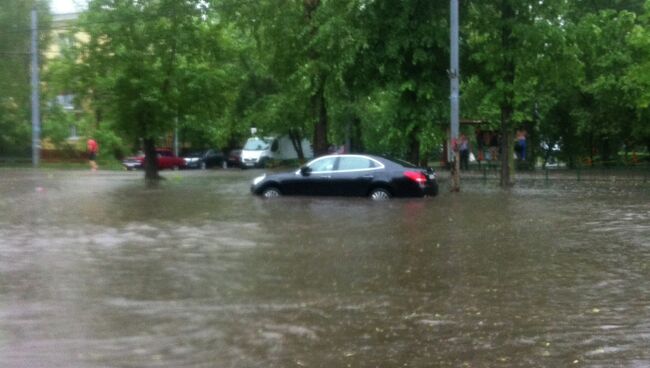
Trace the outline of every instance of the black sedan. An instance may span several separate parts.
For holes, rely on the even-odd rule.
[[[233,149],[228,153],[227,160],[227,166],[230,167],[242,167],[241,160],[241,156],[242,150],[240,149]]]
[[[224,160],[224,155],[219,150],[211,149],[207,149],[207,150],[192,152],[185,156],[184,155],[185,165],[188,168],[197,168],[204,169],[214,167],[222,167]]]
[[[384,200],[394,197],[411,197],[434,196],[438,193],[438,185],[433,170],[420,168],[408,163],[379,156],[362,154],[336,154],[317,158],[303,166],[295,172],[267,175],[263,175],[254,179],[251,188],[252,193],[268,198],[283,195],[313,195],[336,196],[368,196],[374,200]]]

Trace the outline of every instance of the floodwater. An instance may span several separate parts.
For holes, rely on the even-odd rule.
[[[629,185],[619,182],[526,182],[504,192],[490,182],[464,181],[462,193],[450,194],[443,180],[439,197],[373,203],[366,199],[281,198],[268,201],[249,195],[249,181],[261,171],[228,170],[165,172],[167,180],[156,188],[146,188],[141,173],[125,172],[45,171],[1,169],[0,174],[0,368],[197,367],[650,367],[650,183]]]

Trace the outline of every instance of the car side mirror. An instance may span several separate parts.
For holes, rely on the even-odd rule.
[[[311,168],[307,166],[304,166],[300,168],[300,174],[303,176],[309,176],[312,170]]]

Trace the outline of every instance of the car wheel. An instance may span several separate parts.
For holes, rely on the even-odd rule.
[[[385,189],[381,188],[374,188],[370,193],[370,198],[374,201],[383,201],[387,200],[391,198],[391,195],[389,191]]]
[[[265,198],[275,198],[281,196],[281,192],[275,187],[269,187],[265,189],[264,189],[262,193],[262,196]]]
[[[179,170],[179,166],[177,165],[175,165],[171,168],[175,171]]]

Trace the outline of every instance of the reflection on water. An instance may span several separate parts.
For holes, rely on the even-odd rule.
[[[3,171],[0,177],[0,367],[313,367],[548,366],[650,366],[650,289],[646,281],[650,275],[650,188],[580,183],[553,185],[527,183],[506,192],[479,181],[465,183],[462,194],[374,203],[364,199],[283,198],[266,202],[248,193],[249,180],[259,172],[229,170],[165,173],[168,179],[156,189],[147,188],[138,173]]]

